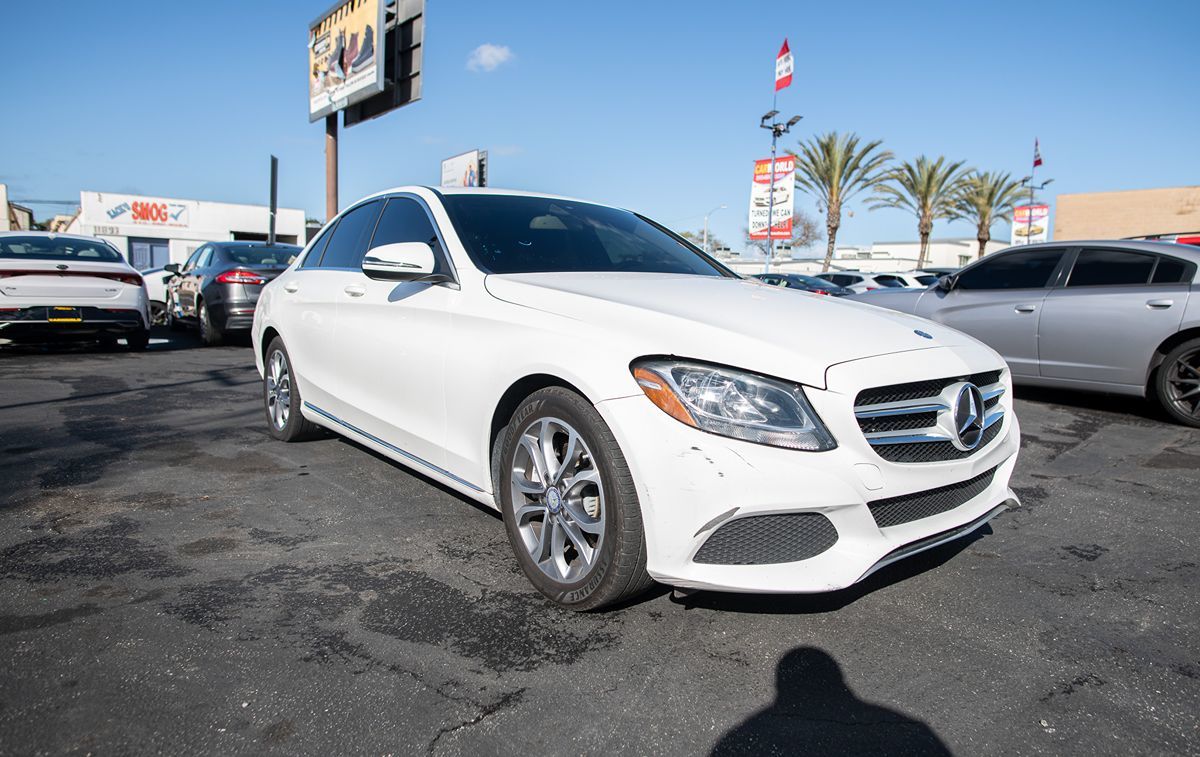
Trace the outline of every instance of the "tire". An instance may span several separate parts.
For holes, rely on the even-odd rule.
[[[631,473],[611,431],[588,401],[566,388],[550,387],[533,393],[518,407],[504,432],[498,469],[498,490],[506,531],[517,560],[529,581],[559,607],[586,612],[629,600],[654,584],[646,570],[646,548],[640,507]],[[555,458],[542,457],[541,466],[548,468],[567,458],[561,478],[548,476],[556,486],[544,487],[533,456],[538,435],[550,441]],[[575,454],[565,455],[573,439]],[[574,547],[582,537],[585,548]]]
[[[150,337],[150,331],[147,329],[130,334],[125,337],[127,345],[130,351],[142,351],[146,349],[148,345]]]
[[[1156,371],[1153,388],[1155,397],[1168,415],[1178,423],[1193,427],[1200,427],[1200,339],[1193,339],[1179,345],[1166,355]]]
[[[198,316],[201,341],[206,346],[220,346],[224,341],[225,335],[222,329],[213,322],[206,302],[200,299],[198,307]]]
[[[299,409],[302,403],[299,387],[293,380],[292,363],[281,338],[276,337],[268,346],[264,363],[263,390],[263,401],[268,428],[272,437],[283,442],[300,442],[320,437],[322,432],[320,427],[304,418]],[[278,404],[280,383],[286,388],[286,411]],[[279,357],[283,360],[281,365],[275,364]],[[276,415],[278,407],[280,414]]]
[[[156,301],[150,301],[149,306],[151,321],[152,326],[164,325],[168,323],[167,312],[167,304]]]

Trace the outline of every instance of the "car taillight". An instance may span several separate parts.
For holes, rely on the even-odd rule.
[[[249,271],[239,270],[230,270],[220,274],[215,277],[215,281],[219,283],[231,284],[262,285],[266,283],[265,277]]]

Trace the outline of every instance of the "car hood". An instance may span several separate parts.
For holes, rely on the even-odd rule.
[[[970,337],[922,319],[822,295],[764,285],[740,279],[652,273],[537,273],[489,275],[484,285],[497,299],[583,322],[579,337],[618,339],[636,357],[642,355],[669,355],[704,360],[756,371],[824,388],[826,371],[831,365],[878,355],[970,343]]]

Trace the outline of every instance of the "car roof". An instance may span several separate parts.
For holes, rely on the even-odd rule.
[[[210,243],[215,247],[225,248],[228,247],[252,247],[279,248],[300,249],[299,246],[286,243],[276,243],[272,245],[266,242],[258,241],[248,241],[233,240],[229,241],[223,241]]]
[[[13,230],[0,232],[0,237],[11,237],[18,236],[27,237],[60,238],[73,239],[108,244],[105,240],[92,236],[77,234],[71,234],[54,232]]]
[[[1061,249],[1065,247],[1082,247],[1131,250],[1185,257],[1196,262],[1200,262],[1200,247],[1168,241],[1136,240],[1066,240],[1045,242],[1010,247],[985,256],[983,260],[998,254],[1019,250],[1038,249]]]
[[[404,185],[380,191],[355,201],[354,205],[367,199],[400,193],[413,193],[430,192],[436,195],[469,195],[492,196],[514,196],[561,200],[565,201],[586,203],[606,207],[621,209],[615,206],[592,200],[546,193],[511,189],[488,187],[436,187],[424,185]]]

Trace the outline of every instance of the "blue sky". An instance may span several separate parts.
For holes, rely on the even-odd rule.
[[[1200,2],[917,3],[699,2],[463,2],[428,0],[424,100],[341,133],[341,202],[404,183],[438,183],[440,159],[476,147],[490,150],[492,185],[573,195],[637,209],[677,229],[700,228],[705,210],[726,204],[710,221],[716,235],[738,243],[745,223],[753,159],[769,155],[769,135],[756,124],[772,103],[774,55],[787,35],[797,65],[794,84],[780,95],[779,110],[806,117],[782,144],[834,129],[880,139],[901,158],[941,153],[984,169],[1027,174],[1035,135],[1040,138],[1051,190],[1064,193],[1200,184],[1200,59],[1194,49]],[[72,199],[83,189],[239,202],[266,202],[269,153],[281,158],[280,203],[324,217],[323,125],[306,121],[305,27],[329,2],[20,2],[5,9],[8,59],[6,115],[0,122],[0,175],[14,199]],[[860,205],[843,221],[839,244],[916,238],[915,219],[897,210],[868,212]],[[508,47],[512,57],[489,71],[468,68],[469,55],[482,44]],[[934,236],[974,235],[966,225],[941,223]],[[798,194],[798,206],[815,215],[812,199]],[[38,205],[39,218],[56,209]]]

